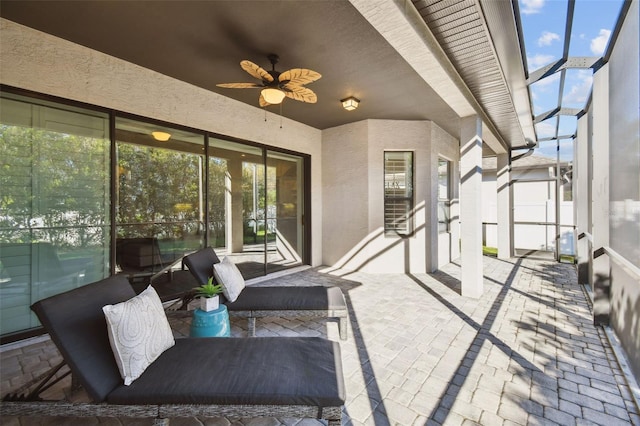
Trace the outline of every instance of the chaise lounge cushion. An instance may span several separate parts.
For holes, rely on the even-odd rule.
[[[236,301],[232,303],[227,303],[227,308],[230,312],[234,311],[287,310],[322,310],[345,309],[345,304],[344,297],[341,290],[337,287],[310,286],[262,287],[252,287],[250,286],[245,288]]]
[[[243,404],[276,405],[340,406],[344,404],[345,394],[338,343],[319,338],[293,338],[271,337],[255,339],[227,338],[176,339],[176,345],[166,351],[130,386],[122,386],[114,390],[108,397],[108,402],[114,404],[206,404],[239,405]]]
[[[131,299],[136,294],[125,275],[116,275],[94,283],[36,302],[32,308],[67,362],[73,374],[94,401],[104,401],[112,390],[123,383],[110,346],[105,318],[101,308],[107,304],[114,304]]]
[[[336,287],[308,286],[300,286],[264,287],[246,286],[240,294],[235,302],[229,303],[224,300],[229,311],[247,311],[270,310],[279,311],[296,310],[305,310],[346,309],[344,297],[340,289]],[[211,275],[207,275],[213,272],[213,264],[217,264],[221,261],[211,247],[207,247],[184,257],[183,263],[201,284],[205,284]]]
[[[210,247],[208,247],[197,251],[183,258],[183,265],[188,267],[190,271],[196,278],[200,285],[206,284],[209,278],[213,276],[213,265],[219,263],[220,261],[214,250]]]
[[[182,404],[231,405],[246,404],[252,406],[271,405],[329,407],[338,407],[344,405],[345,393],[339,343],[319,338],[307,337],[285,338],[192,338],[176,339],[175,345],[164,351],[130,387],[124,385],[110,347],[102,306],[131,299],[136,294],[125,276],[115,276],[66,292],[35,303],[32,307],[73,372],[93,401],[124,405],[141,404],[161,405]]]

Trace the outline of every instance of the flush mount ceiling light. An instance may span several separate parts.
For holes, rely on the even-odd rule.
[[[360,102],[361,101],[356,98],[352,96],[351,96],[341,100],[342,105],[345,110],[350,111],[357,109]]]
[[[166,132],[159,131],[155,131],[151,133],[154,138],[155,139],[163,142],[168,141],[171,136],[171,134]]]

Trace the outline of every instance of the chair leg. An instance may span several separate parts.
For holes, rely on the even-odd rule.
[[[79,391],[82,387],[76,375],[72,374],[71,377],[71,390],[74,392]]]
[[[256,318],[252,317],[249,317],[248,320],[248,333],[249,337],[256,337],[256,329],[255,331],[256,325]]]
[[[347,318],[345,317],[340,317],[339,320],[339,332],[341,340],[347,340]]]

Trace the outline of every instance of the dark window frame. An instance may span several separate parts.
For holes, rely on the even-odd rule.
[[[407,238],[414,235],[415,229],[414,223],[415,189],[415,155],[414,151],[408,150],[401,151],[395,150],[385,150],[383,156],[383,183],[384,205],[383,215],[384,231],[384,236],[390,236]],[[405,156],[409,155],[408,164],[405,163],[405,176],[403,184],[399,189],[404,189],[405,194],[403,195],[389,191],[393,185],[388,182],[387,175],[393,173],[388,168],[388,161],[398,161],[388,157],[399,155]],[[398,222],[398,207],[403,211],[400,222]],[[406,177],[407,171],[410,172],[410,176]]]
[[[453,162],[443,157],[439,156],[437,165],[438,175],[438,188],[437,192],[438,216],[438,234],[442,234],[451,232],[451,212],[450,210],[452,198],[452,174]],[[440,167],[442,163],[446,163],[446,181],[447,185],[446,190],[447,193],[445,198],[442,198],[440,192]],[[441,208],[445,215],[445,221],[441,222],[440,213]],[[441,229],[441,224],[444,223],[446,229]]]

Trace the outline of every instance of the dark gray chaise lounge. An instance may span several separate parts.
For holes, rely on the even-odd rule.
[[[271,417],[315,418],[327,419],[332,426],[341,423],[341,410],[345,397],[339,343],[317,338],[177,338],[174,346],[164,352],[129,386],[124,385],[111,350],[102,306],[129,300],[136,294],[125,277],[115,276],[35,303],[32,307],[57,346],[75,379],[86,391],[94,403],[44,402],[30,401],[12,402],[2,401],[1,416],[65,416],[152,417],[157,425],[167,425],[170,417],[226,417],[230,418]]]
[[[344,296],[338,287],[310,286],[298,286],[262,287],[246,286],[233,303],[225,302],[230,316],[243,317],[248,318],[249,336],[255,336],[255,318],[266,317],[339,317],[339,332],[342,340],[347,339],[347,320],[348,312]],[[182,266],[186,266],[200,284],[205,284],[213,274],[213,264],[221,262],[212,248],[207,247],[184,257]]]

